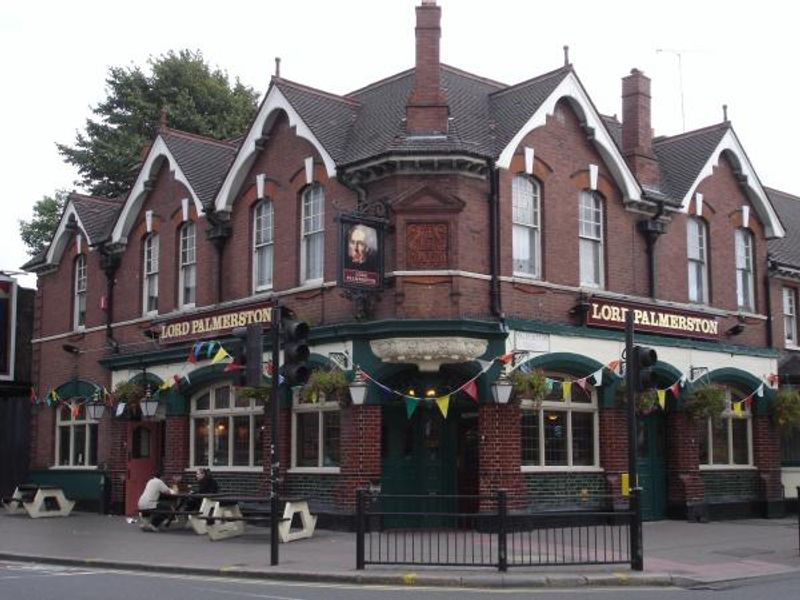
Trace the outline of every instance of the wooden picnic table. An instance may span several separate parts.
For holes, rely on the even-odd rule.
[[[68,516],[75,505],[74,501],[67,499],[62,489],[58,486],[30,484],[19,484],[10,499],[2,501],[9,514],[19,514],[26,513],[32,518]]]

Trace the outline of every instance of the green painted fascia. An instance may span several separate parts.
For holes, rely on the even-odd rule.
[[[428,320],[416,319],[391,319],[375,321],[318,326],[311,328],[310,340],[314,343],[322,343],[330,341],[345,339],[371,339],[389,336],[394,337],[402,336],[413,337],[439,336],[494,337],[505,338],[507,333],[499,321],[485,321],[474,319],[441,320],[433,319]]]
[[[721,343],[709,342],[678,337],[663,336],[641,333],[636,333],[636,342],[669,347],[689,348],[713,352],[771,358],[778,358],[780,353],[777,349],[764,347],[750,347]],[[510,318],[505,322],[510,329],[532,332],[618,341],[624,340],[624,332],[614,330],[571,325],[544,321]]]

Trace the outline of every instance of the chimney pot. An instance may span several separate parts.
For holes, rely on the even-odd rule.
[[[632,68],[628,76],[622,78],[622,150],[635,176],[643,183],[653,186],[658,184],[660,177],[658,165],[653,150],[653,132],[651,124],[651,105],[650,80],[640,69]]]
[[[448,132],[449,109],[446,96],[441,87],[441,70],[439,53],[441,32],[441,8],[435,4],[435,0],[423,0],[421,5],[416,8],[416,60],[414,78],[414,86],[406,105],[406,131],[411,134],[441,134]]]

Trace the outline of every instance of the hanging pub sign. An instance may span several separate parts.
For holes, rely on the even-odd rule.
[[[243,327],[253,324],[262,324],[268,327],[271,322],[272,304],[261,303],[256,305],[218,310],[154,324],[153,328],[159,341],[163,343],[170,343],[208,337],[216,337],[238,327]]]
[[[339,216],[338,273],[338,282],[341,287],[350,288],[379,290],[383,287],[384,237],[384,230],[385,222],[380,219],[353,214],[343,214]]]
[[[633,311],[634,317],[634,326],[637,331],[685,337],[707,339],[719,339],[719,324],[717,318],[703,313],[605,300],[601,299],[589,299],[588,304],[588,309],[585,314],[585,325],[617,329],[624,329],[626,316],[629,311]]]

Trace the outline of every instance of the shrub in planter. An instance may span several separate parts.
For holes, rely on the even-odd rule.
[[[800,429],[800,392],[794,389],[788,388],[782,388],[778,390],[772,404],[772,416],[777,426],[783,431],[787,433],[795,429]]]
[[[257,404],[263,404],[268,407],[271,394],[271,387],[243,387],[238,389],[237,394],[244,398],[251,398],[255,399]]]
[[[321,395],[324,395],[327,400],[337,400],[341,405],[346,405],[349,400],[349,391],[348,382],[344,372],[338,369],[331,370],[316,370],[312,372],[307,383],[303,387],[301,393],[301,398],[303,402],[315,403],[319,401]]]
[[[718,418],[725,409],[725,388],[716,384],[702,384],[693,388],[690,393],[684,404],[684,409],[691,418],[699,420],[709,418]]]
[[[537,369],[531,372],[527,373],[516,370],[512,372],[510,377],[513,387],[515,401],[519,402],[524,399],[530,400],[535,404],[540,404],[549,391],[546,374],[540,369]]]
[[[128,406],[129,415],[136,415],[141,411],[140,406],[140,402],[144,397],[146,392],[144,386],[130,381],[125,382],[121,382],[115,387],[112,395],[115,401]]]

